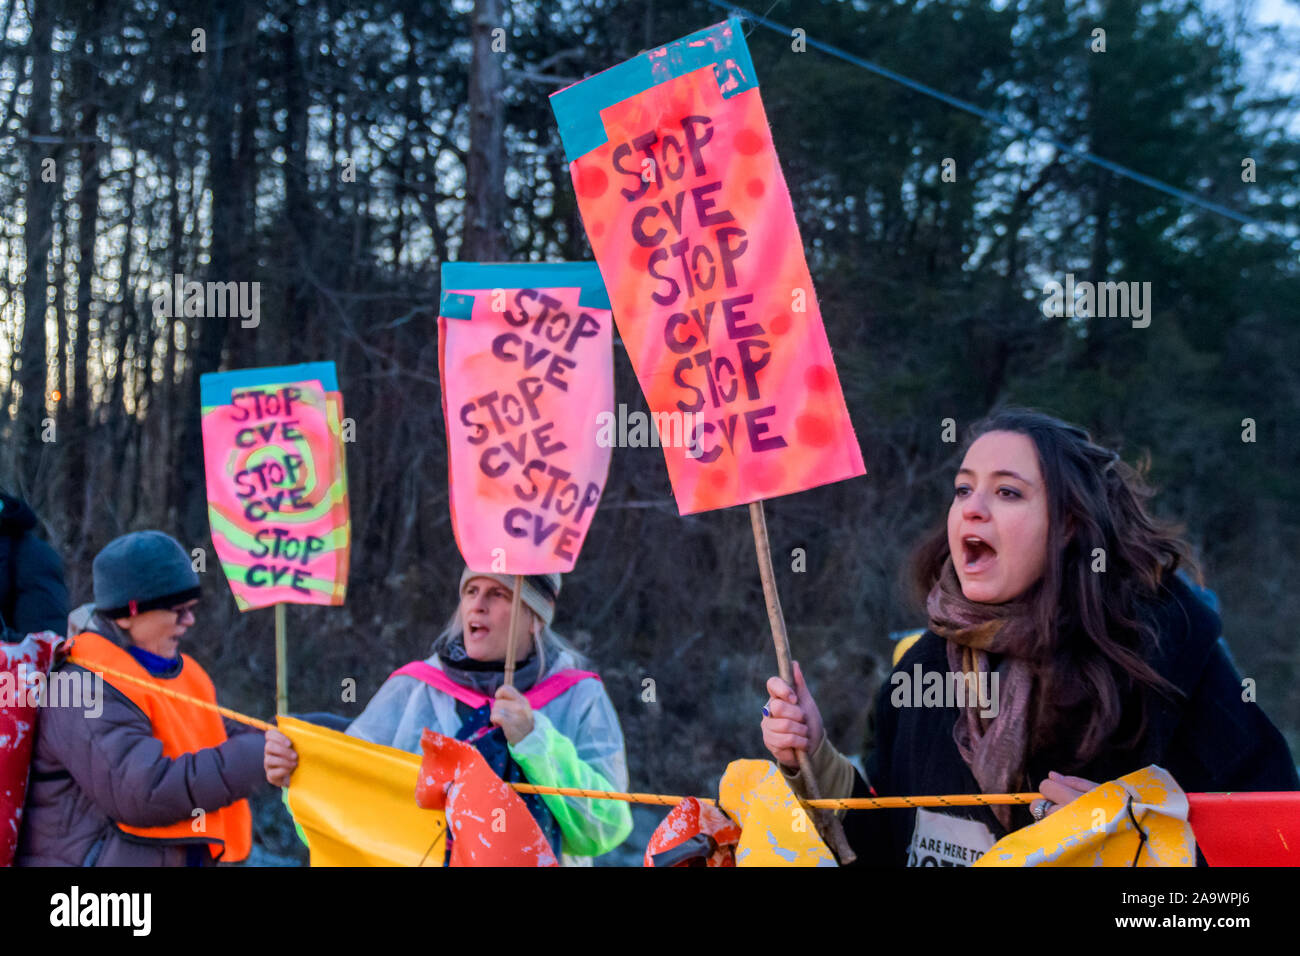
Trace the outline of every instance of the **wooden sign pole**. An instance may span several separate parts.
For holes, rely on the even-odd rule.
[[[277,714],[288,714],[287,683],[286,620],[285,604],[278,603],[274,606],[275,618],[276,685],[277,691]]]
[[[779,675],[791,688],[795,687],[787,630],[776,585],[762,500],[750,503],[749,508],[757,556],[769,620],[776,652]],[[840,819],[832,812],[816,808],[811,814],[821,836],[831,847],[842,864],[850,863],[857,858],[849,847]],[[796,750],[801,775],[809,799],[822,799],[806,750]]]
[[[513,686],[516,657],[516,643],[515,636],[518,618],[520,612],[523,575],[514,575],[514,594],[512,600],[505,665],[504,686]]]

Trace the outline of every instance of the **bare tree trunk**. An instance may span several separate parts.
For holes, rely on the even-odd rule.
[[[153,413],[153,362],[157,344],[158,322],[150,312],[139,317],[137,338],[137,360],[132,365],[132,389],[134,414],[129,420],[132,439],[132,451],[130,524],[134,525],[139,515],[143,487],[158,487],[157,477],[148,472],[148,464],[153,461],[153,456],[146,454],[146,449],[151,443],[152,425],[156,426],[157,418]],[[157,512],[152,509],[158,504],[151,495],[148,505],[151,509],[148,515],[151,524],[156,524]]]
[[[85,38],[88,47],[73,67],[74,87],[81,106],[79,119],[75,127],[79,148],[80,183],[77,199],[79,214],[75,240],[78,252],[77,270],[76,335],[73,346],[71,397],[65,396],[69,411],[66,438],[69,453],[65,458],[69,512],[80,517],[78,529],[69,529],[70,548],[69,568],[81,567],[90,535],[91,497],[88,476],[92,473],[90,443],[91,405],[88,374],[92,285],[95,268],[94,243],[99,215],[100,189],[98,122],[100,85],[92,63],[98,49],[97,36],[91,30]],[[98,23],[103,7],[103,0],[93,0],[92,17]]]
[[[257,11],[255,7],[245,7],[243,23],[231,21],[239,31],[237,42],[241,44],[235,52],[239,63],[238,109],[239,123],[236,129],[236,148],[231,191],[239,205],[231,213],[231,274],[215,278],[219,281],[234,279],[253,282],[257,277],[246,273],[256,260],[242,239],[249,234],[256,219],[254,195],[257,180],[255,139],[258,126],[258,110],[255,84],[245,76],[248,61],[245,52],[256,33]],[[232,368],[252,367],[261,364],[259,356],[268,342],[274,339],[272,328],[281,323],[272,322],[253,331],[242,331],[227,339],[226,358]],[[238,323],[227,322],[228,328],[240,329]]]
[[[476,0],[471,32],[472,48],[469,88],[470,122],[470,148],[467,169],[467,193],[464,240],[460,260],[495,261],[503,258],[506,246],[504,241],[505,210],[503,90],[505,52],[493,52],[493,30],[504,27],[501,0]]]
[[[133,227],[135,222],[137,182],[135,150],[132,146],[126,193],[124,240],[118,265],[120,308],[114,351],[116,370],[107,407],[109,419],[107,432],[113,437],[109,450],[111,457],[109,473],[113,486],[110,500],[119,505],[125,498],[124,490],[130,483],[125,471],[128,443],[136,431],[131,413],[127,407],[129,399],[133,408],[136,396],[134,361],[138,351],[134,335],[138,322],[131,279],[131,264],[135,248]]]
[[[64,401],[67,392],[66,373],[66,360],[68,353],[68,318],[65,307],[66,285],[66,261],[68,254],[68,239],[65,221],[66,211],[62,197],[57,197],[53,214],[55,226],[55,249],[53,257],[53,277],[56,332],[56,357],[49,384],[57,403],[55,414],[61,436],[64,416]]]
[[[287,29],[282,33],[281,46],[284,60],[286,121],[282,143],[287,158],[283,165],[287,220],[290,227],[288,236],[282,313],[277,319],[277,334],[272,339],[282,350],[295,341],[301,342],[301,331],[305,329],[305,275],[300,270],[301,265],[315,261],[312,224],[314,217],[308,175],[308,100],[304,90],[304,72],[306,65],[299,56],[299,45],[294,17],[286,19]]]
[[[210,106],[207,116],[206,130],[210,156],[211,215],[212,219],[209,278],[215,281],[232,281],[236,242],[242,241],[243,195],[239,180],[240,173],[234,160],[234,115],[238,84],[247,82],[243,59],[249,33],[244,0],[213,3],[208,57]],[[200,409],[200,376],[219,369],[229,327],[238,317],[223,320],[207,317],[199,327],[188,383],[175,498],[179,503],[180,529],[187,542],[206,539],[206,503]]]
[[[48,387],[55,402],[54,419],[56,442],[49,450],[54,453],[43,457],[39,474],[42,494],[38,498],[44,519],[48,522],[57,517],[53,512],[59,512],[57,528],[59,539],[66,535],[67,529],[62,510],[65,487],[67,452],[64,429],[66,419],[64,397],[66,389],[65,376],[67,349],[67,318],[65,305],[66,285],[65,269],[68,252],[66,221],[66,206],[61,194],[56,194],[52,220],[54,224],[52,261],[56,336],[55,364],[51,371]]]
[[[27,184],[25,198],[24,254],[25,262],[23,327],[18,352],[21,362],[18,379],[21,390],[18,417],[19,474],[29,479],[34,475],[41,447],[40,433],[46,398],[45,392],[47,375],[45,318],[47,293],[47,272],[52,235],[52,208],[58,182],[42,182],[42,165],[52,152],[49,137],[51,129],[52,41],[53,22],[49,3],[35,3],[31,12],[32,92],[28,112]]]
[[[175,424],[177,391],[176,374],[178,358],[176,335],[179,319],[175,316],[165,319],[165,355],[163,363],[160,435],[164,437],[155,453],[161,469],[157,486],[163,495],[162,512],[168,526],[174,526],[176,501],[172,496],[174,485],[172,478],[176,457],[173,439]],[[168,225],[169,238],[167,279],[169,290],[173,281],[171,277],[181,272],[183,240],[181,208],[180,158],[175,140],[168,154],[167,180],[171,188]],[[178,127],[177,118],[174,113],[170,122],[173,130]]]

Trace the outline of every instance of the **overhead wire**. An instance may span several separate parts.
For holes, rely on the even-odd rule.
[[[991,124],[1011,130],[1031,140],[1048,144],[1076,159],[1099,166],[1113,173],[1240,223],[1281,234],[1281,228],[1277,224],[1258,219],[1180,188],[1084,149],[1072,145],[1053,135],[1044,133],[997,113],[913,79],[881,65],[809,36],[805,32],[801,39],[808,46],[978,117]],[[794,29],[724,0],[707,0],[710,4],[787,36],[792,36]]]

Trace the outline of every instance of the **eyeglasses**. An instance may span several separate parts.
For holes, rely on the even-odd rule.
[[[178,622],[184,619],[187,615],[193,617],[197,607],[198,602],[194,601],[180,606],[169,608],[168,610],[176,615]]]

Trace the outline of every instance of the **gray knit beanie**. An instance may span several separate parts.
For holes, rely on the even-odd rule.
[[[546,626],[550,626],[554,618],[556,601],[561,588],[561,575],[557,573],[534,575],[524,575],[521,593],[521,603],[533,610]],[[515,575],[486,572],[476,572],[466,568],[463,572],[460,584],[460,589],[462,593],[467,582],[473,577],[486,577],[498,581],[513,595]]]
[[[132,616],[149,610],[172,607],[199,598],[201,591],[198,577],[185,550],[176,540],[159,531],[132,532],[113,540],[98,553],[93,562],[93,582],[96,611],[110,619]]]

